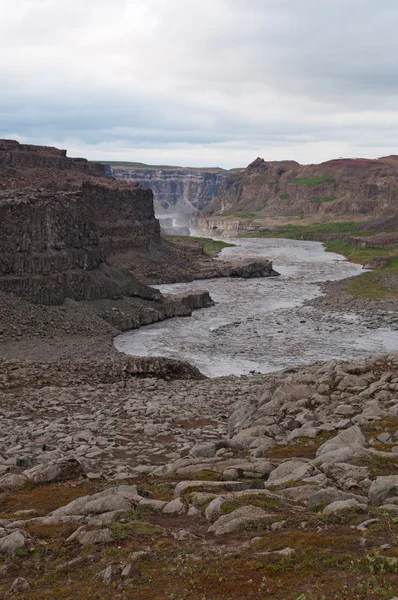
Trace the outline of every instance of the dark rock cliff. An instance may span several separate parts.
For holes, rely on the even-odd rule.
[[[66,158],[66,151],[48,147],[21,145],[11,140],[2,140],[0,144],[0,242],[0,291],[13,293],[36,304],[60,305],[67,299],[82,301],[94,301],[135,297],[153,302],[149,308],[131,304],[126,313],[119,318],[120,322],[139,324],[141,318],[136,319],[137,311],[143,314],[144,322],[149,322],[175,314],[190,314],[186,306],[166,306],[160,293],[141,282],[139,275],[156,265],[157,272],[166,273],[176,261],[178,270],[188,261],[177,249],[161,239],[159,223],[154,214],[152,190],[121,182],[106,176],[104,165],[90,163],[83,159]],[[112,306],[100,306],[102,310],[112,315]],[[118,317],[116,308],[111,321]],[[157,311],[156,302],[162,304]]]

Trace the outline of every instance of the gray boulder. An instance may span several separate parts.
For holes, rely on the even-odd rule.
[[[10,556],[14,555],[16,551],[24,548],[28,545],[30,540],[26,533],[22,531],[18,530],[11,533],[0,539],[0,553],[6,554]]]
[[[349,428],[342,431],[335,437],[327,441],[318,448],[316,455],[318,457],[341,449],[347,446],[358,446],[365,447],[366,443],[366,439],[357,425]]]
[[[354,499],[362,504],[366,504],[367,500],[365,497],[356,495],[351,493],[344,492],[335,488],[330,487],[318,491],[308,499],[307,503],[307,507],[311,510],[315,510],[321,506],[325,505],[329,505],[332,503]]]
[[[37,465],[31,469],[24,471],[23,475],[37,483],[47,483],[71,480],[85,475],[84,469],[80,462],[74,458],[70,458]]]
[[[209,527],[208,532],[214,533],[216,536],[235,532],[247,528],[255,529],[260,528],[262,524],[266,523],[275,518],[276,514],[270,514],[261,508],[250,505],[238,509],[228,514],[222,516],[214,523]]]
[[[391,497],[398,496],[398,475],[393,475],[389,476],[382,476],[373,481],[369,489],[369,498],[372,504],[380,505],[384,503],[384,501]]]
[[[323,513],[324,515],[335,514],[339,512],[353,508],[358,508],[364,511],[368,510],[366,504],[360,504],[357,500],[353,499],[348,499],[346,500],[342,500],[333,502],[324,508]]]
[[[270,473],[269,477],[264,487],[277,486],[293,481],[303,480],[305,478],[310,477],[318,472],[312,464],[297,459],[285,462],[280,465]]]

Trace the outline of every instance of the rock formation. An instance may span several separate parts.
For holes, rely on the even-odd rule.
[[[398,156],[390,156],[374,160],[360,159],[336,159],[321,164],[303,166],[294,161],[267,162],[259,157],[243,171],[231,171],[226,178],[216,198],[198,218],[200,228],[209,231],[215,226],[219,228],[221,217],[224,217],[222,229],[228,229],[227,221],[235,217],[240,217],[252,223],[246,223],[246,228],[257,230],[256,219],[267,217],[286,217],[290,218],[315,217],[319,219],[332,219],[341,218],[359,221],[377,217],[388,218],[396,212],[396,201],[398,194]],[[237,229],[236,224],[229,227]]]
[[[110,170],[112,175],[118,179],[140,184],[151,189],[154,194],[154,203],[156,216],[160,219],[161,225],[165,233],[177,235],[189,235],[189,226],[192,214],[205,208],[214,200],[229,172],[220,168],[195,169],[176,167],[166,167],[162,168],[152,167],[135,167],[124,165],[111,165]]]
[[[159,270],[166,272],[174,257],[184,264],[190,262],[179,251],[161,238],[159,224],[154,215],[152,191],[141,186],[118,182],[106,176],[104,166],[66,157],[66,151],[53,148],[26,145],[10,140],[0,141],[0,240],[0,291],[13,294],[32,303],[43,305],[62,305],[66,300],[102,302],[91,306],[99,315],[120,330],[179,314],[186,315],[191,311],[187,303],[166,302],[159,292],[141,282],[133,272],[150,262],[151,252]],[[198,294],[194,306],[199,307],[203,296],[203,307],[209,304],[209,298]],[[119,305],[105,304],[107,299],[119,301]],[[135,302],[123,302],[124,297],[136,298]],[[6,302],[3,313],[6,319]]]

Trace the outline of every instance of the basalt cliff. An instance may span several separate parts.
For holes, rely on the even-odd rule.
[[[115,178],[133,183],[138,183],[153,190],[154,196],[155,213],[161,222],[162,228],[167,229],[179,227],[187,227],[191,219],[191,215],[206,208],[217,196],[229,172],[223,169],[215,168],[200,168],[196,169],[177,167],[165,167],[161,168],[145,166],[140,168],[126,165],[111,165],[109,170]],[[190,233],[181,229],[180,233]],[[167,217],[174,220],[166,222]]]
[[[195,219],[202,230],[212,230],[217,227],[230,234],[238,234],[242,231],[253,231],[261,229],[261,220],[268,219],[293,221],[298,219],[359,221],[388,218],[397,211],[398,184],[398,156],[389,156],[373,160],[363,159],[342,159],[332,160],[321,164],[304,166],[294,161],[267,162],[259,157],[243,171],[231,171],[226,178],[215,200]]]

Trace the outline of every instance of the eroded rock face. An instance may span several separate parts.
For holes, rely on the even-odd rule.
[[[376,160],[358,159],[343,159],[333,160],[317,165],[301,165],[294,161],[265,161],[259,157],[243,171],[231,171],[225,180],[216,198],[203,215],[198,215],[199,229],[207,231],[214,229],[225,231],[229,229],[230,236],[241,227],[247,231],[262,228],[255,220],[255,216],[293,216],[299,213],[306,215],[368,215],[372,217],[389,217],[396,212],[395,200],[398,183],[398,156],[388,156]],[[240,213],[252,213],[253,218],[243,220],[221,217],[227,214],[235,214],[237,218]]]
[[[155,207],[158,212],[177,213],[182,212],[186,214],[202,209],[212,202],[217,195],[229,172],[222,169],[205,169],[171,168],[166,169],[156,168],[137,168],[125,166],[111,166],[112,175],[118,179],[140,184],[151,189],[155,197]]]

